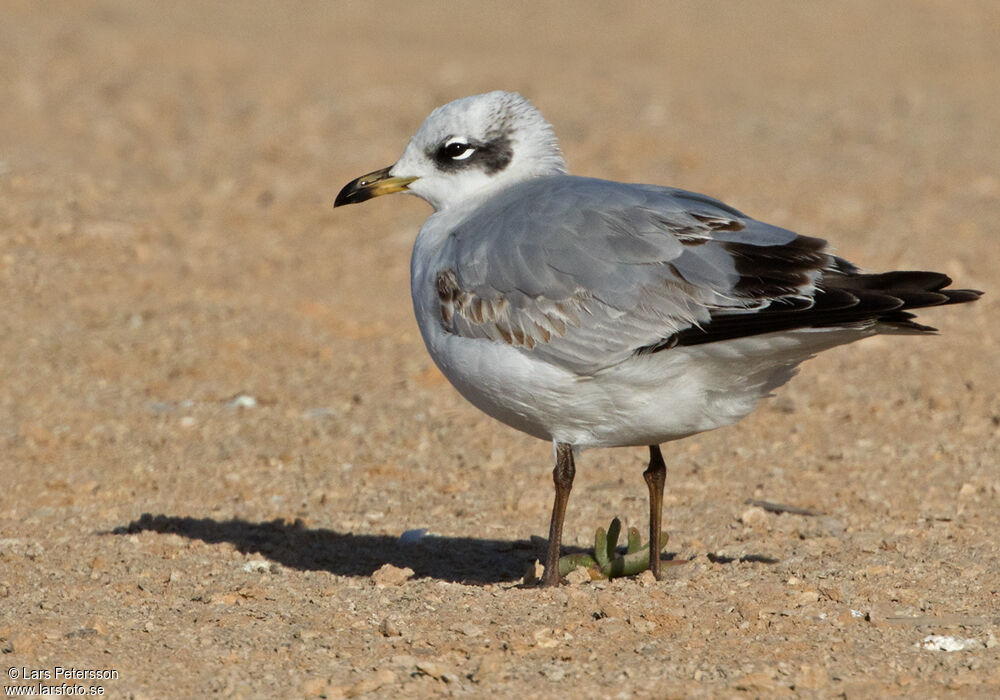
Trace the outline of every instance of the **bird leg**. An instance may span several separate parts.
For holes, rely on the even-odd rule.
[[[564,443],[556,443],[555,448],[556,463],[552,473],[555,486],[555,495],[550,525],[548,548],[543,577],[540,582],[540,586],[545,587],[557,585],[562,581],[559,572],[559,563],[561,548],[561,537],[566,509],[575,474],[575,469],[572,445]]]
[[[650,459],[648,467],[643,474],[649,493],[649,526],[650,530],[649,545],[650,558],[649,563],[649,569],[658,581],[661,577],[660,554],[660,540],[663,496],[666,473],[666,469],[660,449],[658,445],[649,445]]]

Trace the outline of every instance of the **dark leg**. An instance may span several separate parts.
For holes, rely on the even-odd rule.
[[[650,457],[649,466],[643,474],[649,491],[649,500],[650,510],[649,519],[650,535],[649,539],[650,555],[649,569],[659,581],[661,575],[660,558],[660,541],[663,497],[666,473],[666,469],[660,449],[658,445],[649,445]]]
[[[555,448],[556,456],[556,463],[552,473],[555,486],[555,496],[550,525],[548,548],[544,574],[540,583],[542,587],[557,585],[562,581],[559,572],[559,562],[561,547],[561,538],[566,508],[575,474],[575,469],[572,446],[564,443],[557,443]]]

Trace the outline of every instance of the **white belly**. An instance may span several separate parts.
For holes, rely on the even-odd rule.
[[[495,341],[468,338],[446,333],[433,313],[417,313],[427,349],[442,372],[466,399],[489,415],[510,426],[541,439],[568,443],[581,448],[658,444],[734,423],[751,412],[759,400],[794,376],[797,365],[820,350],[861,337],[858,331],[804,330],[666,350],[649,355],[638,356],[585,377],[532,357],[530,350],[523,350]]]

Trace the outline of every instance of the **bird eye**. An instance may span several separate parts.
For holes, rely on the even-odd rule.
[[[459,140],[455,140],[445,143],[441,148],[441,152],[443,156],[452,160],[463,160],[468,158],[477,150],[471,145]]]

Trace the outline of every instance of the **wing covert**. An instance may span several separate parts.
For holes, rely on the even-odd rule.
[[[830,262],[824,242],[759,222],[711,198],[680,190],[559,175],[516,185],[489,199],[452,232],[433,263],[441,323],[449,333],[510,344],[580,373],[591,373],[624,360],[640,349],[660,344],[679,332],[708,323],[715,312],[744,313],[763,308],[776,301],[809,305],[820,270]]]

